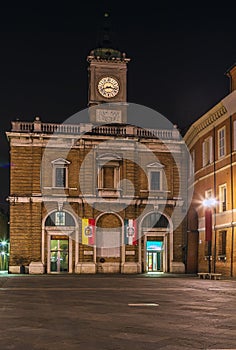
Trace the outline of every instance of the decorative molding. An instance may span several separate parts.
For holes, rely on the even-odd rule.
[[[58,203],[58,211],[62,211],[63,209],[63,203],[64,205],[63,201],[58,201],[57,205]]]
[[[66,166],[70,164],[71,163],[67,160],[63,158],[59,158],[50,162],[52,163],[52,164],[56,166],[57,165],[61,165]]]
[[[200,133],[203,129],[204,130],[214,123],[227,113],[227,109],[225,107],[222,103],[219,103],[216,107],[212,109],[207,113],[205,114],[193,124],[192,124],[184,137],[185,140],[187,145],[190,146],[195,138],[198,136],[198,138]]]
[[[150,164],[149,165],[148,163],[147,168],[150,168],[150,170],[153,169],[160,169],[164,168],[164,165],[159,162],[155,162]]]

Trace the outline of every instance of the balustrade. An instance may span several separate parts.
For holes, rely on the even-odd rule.
[[[123,137],[130,136],[145,138],[157,138],[162,140],[165,139],[174,139],[178,140],[180,136],[178,131],[176,127],[172,129],[162,129],[164,130],[156,129],[144,129],[137,127],[128,125],[126,126],[114,126],[102,125],[100,126],[96,126],[90,129],[89,133],[91,134],[113,136],[119,136]],[[30,133],[65,134],[82,134],[82,128],[80,128],[80,124],[76,125],[70,124],[63,124],[43,123],[39,120],[32,122],[26,122],[16,121],[12,122],[12,131],[17,132]]]

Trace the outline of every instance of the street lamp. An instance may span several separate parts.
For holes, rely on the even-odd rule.
[[[208,272],[211,273],[211,264],[212,246],[212,208],[216,207],[217,201],[214,197],[210,197],[203,200],[203,205],[205,208],[205,240],[208,244]]]
[[[0,270],[6,270],[8,265],[8,258],[9,254],[8,249],[8,245],[9,243],[5,240],[1,240],[0,243]]]

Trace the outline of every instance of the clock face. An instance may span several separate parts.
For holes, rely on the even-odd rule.
[[[119,84],[117,80],[111,77],[103,77],[98,83],[98,90],[100,94],[104,97],[109,98],[111,98],[117,95],[119,91]]]

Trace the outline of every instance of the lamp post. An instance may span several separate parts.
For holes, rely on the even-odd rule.
[[[215,206],[217,202],[217,201],[215,198],[211,197],[203,200],[203,205],[205,208],[205,240],[208,244],[208,272],[211,273],[211,266],[212,246],[212,210]]]

